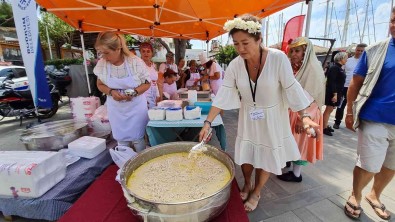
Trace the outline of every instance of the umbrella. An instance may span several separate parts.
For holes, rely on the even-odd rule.
[[[225,33],[222,27],[225,22],[234,18],[242,14],[249,13],[262,18],[302,1],[303,0],[37,0],[37,3],[47,11],[53,13],[76,29],[85,32],[98,32],[110,30],[124,33],[155,37],[175,38],[208,40]]]

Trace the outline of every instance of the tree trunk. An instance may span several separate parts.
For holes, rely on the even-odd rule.
[[[55,41],[55,48],[57,56],[58,59],[62,59],[61,56],[61,48],[62,44],[58,41]]]
[[[160,38],[158,38],[158,40],[161,44],[166,50],[167,52],[171,52],[170,48],[166,42],[165,42]]]
[[[178,65],[179,60],[183,58],[185,58],[186,47],[187,45],[187,40],[183,39],[173,39],[175,47],[175,61],[177,64]]]

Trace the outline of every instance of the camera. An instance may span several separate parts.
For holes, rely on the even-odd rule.
[[[128,96],[135,96],[136,94],[135,90],[133,89],[126,89],[125,91],[124,89],[124,94]]]

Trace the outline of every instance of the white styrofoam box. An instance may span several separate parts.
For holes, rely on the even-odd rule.
[[[183,113],[181,108],[177,109],[167,109],[166,112],[166,120],[169,121],[178,121],[183,119]]]
[[[160,102],[159,101],[157,105],[158,107],[171,108],[181,108],[182,106],[182,102],[184,101],[180,100],[164,100]]]
[[[150,120],[165,120],[166,114],[166,110],[164,109],[156,108],[152,108],[154,109],[149,109],[148,111],[148,115]]]
[[[63,153],[46,151],[0,151],[0,197],[9,198],[36,198],[41,196],[64,178],[66,174],[66,166]]]
[[[184,118],[187,119],[197,119],[201,117],[201,109],[200,107],[196,107],[192,109],[188,109],[188,107],[184,107]]]
[[[94,137],[88,136],[84,136],[68,144],[68,148],[70,152],[74,155],[80,156],[81,157],[90,159],[93,158],[102,152],[106,149],[106,140],[101,138]]]

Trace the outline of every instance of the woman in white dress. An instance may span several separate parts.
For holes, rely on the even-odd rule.
[[[148,110],[146,97],[142,94],[150,88],[150,78],[145,64],[140,58],[130,53],[123,35],[109,31],[100,33],[97,38],[95,45],[96,49],[102,56],[93,70],[98,77],[97,84],[98,89],[107,95],[106,101],[109,119],[114,139],[117,139],[118,145],[129,146],[133,146],[137,152],[145,149],[145,140],[144,142],[145,129],[148,122]]]
[[[286,55],[279,50],[262,47],[261,24],[258,18],[250,15],[245,15],[240,18],[236,18],[225,23],[224,29],[229,32],[239,56],[232,61],[227,68],[224,80],[216,96],[211,109],[200,133],[200,140],[205,136],[214,119],[222,110],[239,109],[238,127],[235,148],[235,163],[241,166],[245,182],[240,194],[247,212],[253,211],[257,206],[260,198],[261,192],[271,173],[282,175],[281,168],[285,167],[287,161],[300,160],[300,154],[290,128],[288,113],[288,108],[299,112],[303,126],[307,129],[311,127],[318,127],[303,110],[311,104],[304,94],[303,89],[295,78],[289,61]],[[255,168],[255,185],[251,181],[251,176]]]
[[[151,81],[151,86],[145,93],[147,100],[149,109],[157,105],[156,104],[156,103],[159,98],[159,93],[157,84],[158,76],[158,72],[156,69],[155,65],[152,61],[152,59],[154,52],[153,48],[151,44],[147,42],[144,42],[140,44],[140,52],[142,60],[143,60],[147,67]]]

